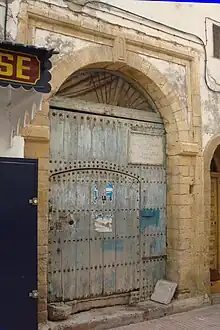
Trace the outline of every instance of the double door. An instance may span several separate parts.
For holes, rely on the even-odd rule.
[[[137,296],[137,299],[147,299],[150,295],[157,280],[165,276],[166,234],[166,177],[164,157],[165,135],[163,124],[86,113],[74,111],[51,109],[50,117],[51,121],[51,134],[50,157],[51,170],[50,185],[50,208],[49,221],[50,225],[49,240],[49,296],[50,302],[91,300],[102,301],[113,295],[118,297],[120,303],[126,303],[131,295]]]

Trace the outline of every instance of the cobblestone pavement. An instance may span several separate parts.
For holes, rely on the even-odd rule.
[[[162,319],[153,320],[131,325],[117,328],[117,330],[165,330],[163,329],[172,330],[191,330],[191,329],[195,330],[199,329],[200,330],[220,330],[220,305],[216,305],[214,306],[208,307],[197,310],[195,310],[185,313],[178,314],[161,318]]]

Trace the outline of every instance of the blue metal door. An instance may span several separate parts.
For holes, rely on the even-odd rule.
[[[37,206],[33,202],[37,195],[37,160],[9,158],[0,158],[0,198],[1,202],[0,211],[0,295],[1,299],[0,326],[0,330],[37,330],[37,300],[33,295],[33,290],[37,290]]]

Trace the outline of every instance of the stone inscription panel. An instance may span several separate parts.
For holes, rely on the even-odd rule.
[[[139,164],[143,165],[147,164],[152,165],[162,165],[163,163],[163,137],[161,136],[155,136],[147,134],[139,133],[135,132],[131,132],[129,138],[129,163],[132,164]]]

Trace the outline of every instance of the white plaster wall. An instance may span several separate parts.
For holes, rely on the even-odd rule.
[[[1,150],[1,145],[0,148],[0,155],[1,157],[24,158],[24,138],[20,136],[14,136],[12,140],[12,144],[10,148],[4,149]]]
[[[82,49],[82,48],[94,43],[80,39],[69,36],[61,35],[57,33],[52,32],[40,29],[37,28],[35,32],[34,44],[39,47],[47,47],[48,49],[53,48],[59,51],[59,54],[52,57],[51,60],[54,66],[56,63],[56,61],[66,54],[74,51]]]
[[[24,138],[20,136],[16,136],[12,137],[13,132],[11,130],[11,125],[7,115],[6,117],[4,110],[2,112],[0,107],[0,157],[14,157],[23,158],[24,156]]]
[[[8,7],[7,24],[7,40],[15,41],[17,36],[17,32],[18,16],[20,8],[20,0],[9,0],[8,3],[9,3]],[[4,36],[4,30],[5,10],[5,0],[0,0],[0,40],[3,40]]]
[[[0,106],[0,157],[13,157],[24,158],[24,141],[23,137],[19,136],[15,136],[10,140],[11,129],[11,125],[9,121],[8,117],[5,116],[5,110],[1,101]],[[7,28],[6,32],[7,40],[11,41],[15,41],[17,36],[17,31],[18,17],[20,6],[20,0],[8,0],[9,5],[7,19]],[[0,0],[0,40],[4,40],[4,32],[5,10],[5,0]]]

